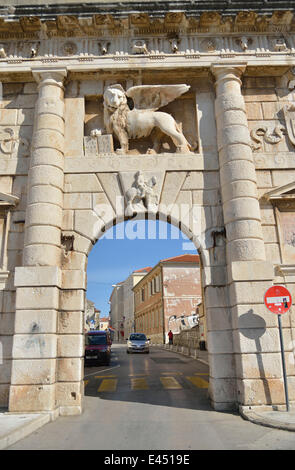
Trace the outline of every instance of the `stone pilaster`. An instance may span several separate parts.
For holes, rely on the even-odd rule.
[[[63,204],[64,164],[64,95],[63,80],[67,72],[63,68],[49,71],[37,70],[32,73],[38,82],[39,97],[36,105],[33,140],[28,183],[28,200],[26,218],[24,252],[24,266],[60,266],[61,260],[61,250],[60,246]]]
[[[63,200],[64,128],[64,96],[63,81],[66,74],[66,69],[42,70],[32,71],[38,83],[39,94],[35,110],[34,128],[28,182],[28,200],[26,213],[25,236],[23,259],[23,266],[15,268],[16,308],[15,332],[12,355],[13,359],[9,407],[9,411],[48,411],[55,412],[58,408],[56,385],[57,367],[57,323],[60,300],[60,289],[62,285],[61,262],[61,233]]]
[[[271,339],[271,333],[266,329],[263,300],[265,291],[272,285],[274,270],[270,260],[265,261],[265,252],[261,224],[260,208],[257,193],[256,172],[252,154],[249,131],[244,101],[241,90],[241,76],[245,68],[245,64],[222,64],[211,67],[216,79],[216,96],[215,109],[218,137],[218,146],[220,169],[220,180],[227,245],[227,289],[226,302],[228,306],[228,328],[230,335],[222,341],[218,331],[214,331],[219,317],[211,318],[211,326],[212,330],[209,334],[212,352],[218,354],[215,361],[216,365],[222,354],[228,356],[227,364],[233,364],[227,376],[222,377],[217,367],[210,367],[213,374],[211,382],[213,401],[221,401],[221,395],[235,397],[240,406],[254,406],[262,403],[270,405],[279,403],[283,398],[283,390],[281,376],[277,375],[274,380],[265,364],[269,364],[269,355],[278,353],[277,331]],[[267,344],[272,344],[271,349]]]
[[[220,180],[227,241],[227,262],[238,261],[265,260],[265,253],[261,224],[260,211],[257,193],[256,174],[253,159],[244,100],[241,91],[241,82],[240,77],[245,67],[241,65],[233,66],[216,65],[211,68],[216,78],[216,93],[215,112],[218,132],[217,139],[220,168]]]

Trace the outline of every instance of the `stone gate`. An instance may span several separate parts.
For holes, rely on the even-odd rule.
[[[264,292],[273,284],[285,284],[293,293],[295,280],[295,226],[294,211],[295,181],[295,11],[267,9],[260,15],[259,5],[251,11],[216,10],[212,1],[204,12],[184,3],[173,12],[167,12],[162,4],[142,3],[131,9],[131,3],[122,2],[117,12],[112,4],[88,5],[67,5],[67,15],[56,5],[49,5],[45,14],[41,6],[17,6],[0,20],[0,77],[1,81],[0,130],[1,272],[0,359],[0,406],[9,406],[10,411],[50,411],[52,416],[78,414],[82,410],[84,341],[83,318],[88,253],[105,230],[117,223],[137,216],[164,219],[182,229],[196,245],[201,257],[210,369],[210,400],[215,410],[262,406],[282,407],[284,396],[277,319],[263,307]],[[294,334],[294,313],[283,316],[283,321],[290,400],[295,401]]]

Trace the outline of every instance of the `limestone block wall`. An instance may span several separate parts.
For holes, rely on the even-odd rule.
[[[36,105],[38,93],[36,82],[4,83],[0,112],[0,133],[5,136],[0,143],[0,191],[20,198],[18,203],[9,208],[8,237],[0,272],[0,343],[4,357],[0,365],[0,406],[7,406],[11,374],[11,358],[15,358],[12,376],[16,404],[18,389],[24,385],[34,394],[42,386],[43,394],[36,406],[59,407],[61,414],[73,414],[81,410],[83,391],[83,314],[85,297],[87,260],[93,246],[105,230],[124,219],[124,199],[138,169],[147,178],[155,175],[157,179],[156,189],[159,200],[157,216],[176,225],[192,238],[202,257],[202,273],[208,329],[210,372],[210,395],[216,409],[230,407],[237,402],[247,405],[283,403],[283,393],[277,318],[266,310],[262,301],[265,290],[274,282],[285,283],[295,297],[295,271],[283,267],[289,262],[283,258],[276,206],[265,194],[295,180],[294,147],[287,133],[282,107],[295,100],[294,92],[289,85],[292,75],[261,77],[245,76],[222,70],[214,79],[189,75],[188,79],[195,96],[199,151],[190,155],[115,155],[88,157],[83,144],[85,117],[85,99],[94,93],[101,93],[106,82],[90,79],[69,81],[65,87],[65,100],[61,92],[62,86],[47,82],[48,87],[54,86],[57,109],[53,105],[47,113]],[[295,377],[294,357],[295,321],[292,311],[283,317],[287,370],[290,386],[290,399],[294,401]],[[26,349],[27,341],[44,341],[42,358],[33,343],[30,355]],[[21,269],[15,284],[14,271],[16,267],[34,268],[21,277]],[[31,154],[32,135],[37,129],[39,134]],[[39,127],[33,127],[35,110],[39,119]],[[38,294],[35,300],[29,300],[28,292]],[[29,164],[34,167],[28,184]],[[220,80],[215,94],[213,80]],[[40,330],[32,331],[33,319]],[[150,72],[144,79],[147,83],[153,76]],[[15,303],[16,284],[18,288],[17,307]],[[153,343],[163,339],[152,335]],[[146,217],[143,207],[138,217]],[[235,99],[226,99],[226,92]],[[34,212],[38,203],[40,211]],[[25,221],[27,233],[24,240]]]
[[[27,173],[34,119],[34,109],[37,97],[37,86],[35,82],[8,83],[2,83],[2,96],[0,102],[0,133],[1,137],[0,154],[1,164],[0,191],[6,194],[15,196],[19,199],[17,204],[1,212],[3,216],[0,237],[1,242],[0,285],[0,406],[8,406],[9,387],[11,379],[11,366],[13,337],[15,330],[15,301],[14,268],[22,265],[22,260],[24,241],[24,228],[27,197]],[[3,243],[6,236],[5,249],[3,252]]]
[[[295,178],[293,161],[295,148],[287,134],[285,118],[283,112],[283,107],[294,100],[294,92],[288,85],[290,79],[288,75],[281,77],[244,77],[242,88],[250,133],[254,161],[256,168],[257,187],[260,206],[261,224],[266,256],[266,260],[270,261],[274,265],[274,272],[280,275],[272,277],[270,272],[268,279],[261,266],[261,275],[257,266],[256,277],[264,277],[264,282],[257,284],[253,283],[240,289],[237,293],[236,300],[239,305],[235,306],[233,311],[234,327],[241,330],[243,338],[239,341],[235,335],[233,348],[236,354],[241,353],[245,360],[235,362],[238,378],[243,379],[243,386],[238,386],[238,393],[245,404],[254,405],[265,403],[284,403],[279,337],[277,317],[269,312],[261,302],[265,291],[270,286],[272,282],[286,285],[294,296],[294,287],[292,274],[281,271],[275,267],[283,264],[279,222],[275,206],[271,201],[263,196],[269,191],[292,182]],[[282,319],[290,398],[294,401],[295,360],[294,362],[295,348],[294,313],[292,308]],[[292,265],[292,259],[284,261]]]

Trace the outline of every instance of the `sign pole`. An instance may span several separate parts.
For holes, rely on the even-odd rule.
[[[285,362],[284,347],[282,329],[281,318],[281,314],[278,314],[279,335],[280,337],[281,354],[282,360],[283,375],[284,383],[285,394],[286,404],[286,408],[287,412],[289,411],[289,407],[288,388],[287,379]]]
[[[289,412],[289,406],[288,389],[285,359],[283,338],[282,329],[281,318],[281,314],[285,314],[292,306],[292,297],[290,291],[285,287],[281,285],[272,285],[266,292],[264,296],[264,302],[267,309],[273,313],[278,315],[278,321],[280,341],[283,375],[284,385],[286,404],[286,411]]]

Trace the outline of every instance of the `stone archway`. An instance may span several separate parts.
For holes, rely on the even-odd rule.
[[[83,317],[86,282],[87,257],[94,244],[106,229],[127,218],[124,213],[124,183],[133,181],[136,171],[129,172],[89,173],[65,173],[65,186],[64,214],[61,243],[61,266],[31,266],[16,268],[17,302],[16,320],[26,317],[26,330],[16,336],[15,353],[21,341],[13,366],[10,406],[10,411],[25,410],[36,411],[42,409],[66,415],[80,413],[82,408],[83,386],[83,362],[84,350]],[[193,241],[200,254],[205,288],[207,282],[212,288],[214,275],[218,286],[219,268],[218,263],[225,259],[222,227],[208,223],[204,209],[199,205],[188,204],[181,194],[181,188],[190,176],[186,171],[157,172],[160,208],[150,216],[167,221],[177,226]],[[146,208],[137,206],[137,216],[143,218],[147,216]],[[16,357],[22,351],[30,353],[30,359]],[[148,167],[154,162],[162,157],[152,157],[146,163]],[[141,171],[144,178],[150,177],[152,171]],[[209,232],[199,230],[202,216],[204,228],[208,228]],[[217,266],[212,265],[211,259],[213,251]],[[122,163],[118,156],[116,161],[119,170]],[[178,193],[171,193],[171,188],[179,187]],[[226,406],[232,407],[232,397]],[[86,205],[92,200],[92,208]],[[181,161],[181,167],[185,166],[185,161]],[[25,380],[29,383],[17,384]],[[192,158],[188,157],[188,166]]]
[[[193,221],[183,224],[184,232],[194,240],[203,260],[203,281],[208,329],[208,343],[210,362],[210,396],[213,407],[219,411],[239,406],[280,403],[283,392],[278,371],[271,379],[272,369],[261,367],[261,361],[268,349],[270,333],[266,327],[266,340],[258,342],[250,332],[261,327],[256,320],[263,308],[263,293],[273,280],[273,264],[266,261],[256,178],[244,99],[241,90],[241,77],[247,65],[241,63],[224,63],[210,67],[216,83],[216,98],[214,107],[213,84],[201,77],[202,88],[196,99],[199,112],[198,128],[200,132],[199,154],[166,154],[138,156],[128,155],[91,156],[82,152],[84,116],[83,105],[92,85],[79,79],[79,88],[69,80],[64,97],[65,67],[33,69],[33,75],[39,84],[32,149],[29,167],[23,264],[15,267],[16,310],[9,406],[10,411],[49,411],[55,416],[81,413],[83,390],[83,341],[82,322],[86,284],[87,255],[104,230],[123,217],[127,191],[132,187],[136,173],[140,170],[144,178],[157,177],[158,186],[157,212],[179,224],[187,214],[180,217],[182,205],[192,217],[194,205],[198,206],[201,231],[193,225]],[[81,106],[82,120],[79,113],[71,120],[74,106]],[[160,208],[172,206],[177,209],[177,216]],[[210,134],[204,130],[204,119],[210,123]],[[103,91],[104,80],[95,80]],[[80,147],[75,147],[76,138]]]

